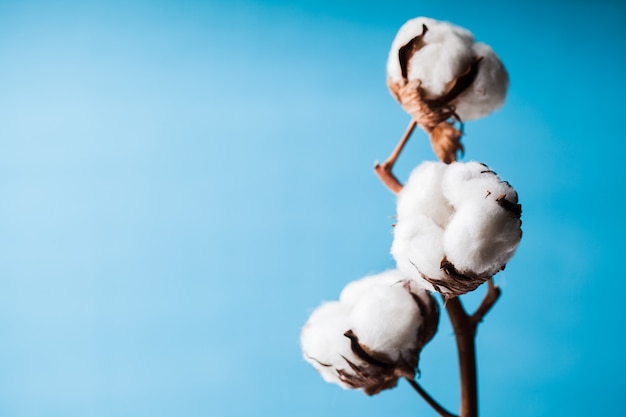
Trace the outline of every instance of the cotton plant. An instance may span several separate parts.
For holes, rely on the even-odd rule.
[[[325,302],[312,313],[301,332],[301,344],[304,357],[327,381],[345,388],[361,389],[370,396],[394,387],[403,377],[441,417],[456,417],[427,393],[416,381],[421,350],[435,335],[439,318],[435,294],[442,299],[456,338],[460,379],[460,417],[478,417],[477,368],[475,354],[475,338],[478,326],[500,297],[501,291],[492,277],[504,269],[515,253],[522,236],[522,208],[515,188],[483,163],[458,161],[458,153],[465,151],[460,142],[463,122],[486,116],[503,105],[508,87],[507,71],[491,47],[476,41],[470,31],[452,24],[424,17],[408,20],[401,28],[392,43],[387,62],[387,84],[392,94],[412,119],[404,136],[386,161],[375,165],[375,172],[386,186],[397,196],[396,215],[390,252],[397,268],[348,283],[336,301]],[[418,123],[427,133],[439,161],[425,161],[414,168],[404,186],[393,173],[393,166]],[[483,300],[472,314],[468,313],[461,300],[462,296],[484,285],[486,289]]]
[[[321,375],[325,381],[337,384],[346,389],[362,389],[367,395],[374,395],[383,390],[395,387],[400,377],[414,380],[418,365],[421,348],[435,335],[439,318],[439,309],[435,300],[427,290],[407,279],[397,270],[391,270],[383,273],[367,277],[349,284],[343,290],[338,301],[326,301],[312,313],[301,333],[301,343],[304,357]]]

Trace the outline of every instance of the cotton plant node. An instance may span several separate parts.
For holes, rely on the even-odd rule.
[[[305,359],[317,369],[327,382],[333,382],[345,388],[360,389],[369,396],[396,386],[400,378],[415,380],[421,350],[435,335],[439,320],[439,307],[433,296],[427,291],[404,278],[398,270],[392,270],[350,283],[343,291],[338,302],[325,303],[314,312],[302,330],[301,343]],[[330,307],[335,312],[330,315],[326,314]]]

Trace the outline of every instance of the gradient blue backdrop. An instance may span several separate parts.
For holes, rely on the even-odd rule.
[[[394,266],[389,253],[395,200],[372,173],[373,161],[387,156],[410,120],[385,89],[385,64],[389,45],[401,23],[418,14],[451,21],[472,30],[477,39],[491,44],[505,62],[512,80],[505,108],[488,118],[466,125],[466,160],[483,160],[518,189],[524,208],[524,241],[506,270],[496,277],[504,295],[479,330],[478,345],[482,416],[621,415],[626,407],[624,280],[621,264],[624,256],[624,128],[626,5],[616,1],[433,2],[392,1],[375,4],[353,1],[0,1],[0,415],[9,417],[210,416],[435,416],[406,383],[372,398],[327,384],[301,358],[298,331],[320,301],[336,298],[346,282]],[[448,408],[458,409],[456,354],[450,324],[444,319],[436,339],[422,352],[422,384]],[[416,133],[396,171],[402,179],[421,160],[434,158],[424,133]],[[468,299],[470,307],[478,302],[479,294]]]

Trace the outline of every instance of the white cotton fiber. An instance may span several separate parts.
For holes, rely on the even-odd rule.
[[[441,182],[448,165],[437,162],[427,161],[421,164],[411,172],[409,178],[398,196],[397,213],[398,218],[410,218],[417,214],[424,215],[431,219],[436,224],[443,227],[447,222],[452,210],[447,200],[442,193]]]
[[[442,193],[452,206],[458,209],[465,201],[473,201],[483,199],[489,199],[494,200],[499,197],[503,196],[508,200],[517,204],[517,194],[513,188],[507,182],[503,181],[486,165],[476,162],[470,162],[464,163],[456,162],[449,165],[447,170],[443,176],[441,182]]]
[[[485,116],[501,107],[505,100],[509,82],[508,74],[504,66],[491,47],[483,43],[477,43],[473,45],[474,55],[482,58],[479,64],[479,70],[476,78],[467,90],[456,100],[451,104],[455,105],[457,115],[464,121],[477,119]]]
[[[414,170],[405,187],[398,196],[397,218],[391,252],[400,271],[426,288],[448,295],[458,295],[472,290],[502,269],[514,253],[521,239],[521,210],[517,194],[508,182],[503,181],[485,165],[476,162],[444,164],[428,162]]]
[[[345,286],[340,295],[339,300],[342,303],[349,306],[353,306],[362,296],[366,292],[375,287],[388,287],[406,279],[404,275],[397,269],[392,269],[379,274],[367,276],[358,280],[351,282]]]
[[[397,268],[406,276],[422,284],[424,288],[433,291],[434,287],[423,279],[422,274],[437,279],[443,278],[443,273],[439,267],[441,259],[445,256],[443,246],[443,236],[444,230],[428,217],[421,214],[399,217],[394,230],[394,238],[391,249],[391,254],[397,262]]]
[[[397,212],[397,222],[394,228],[394,238],[391,250],[392,255],[397,262],[397,267],[403,274],[423,284],[426,289],[433,290],[433,286],[421,279],[422,274],[438,279],[443,273],[439,267],[439,262],[444,255],[442,241],[444,229],[453,211],[452,207],[442,192],[441,183],[448,168],[446,164],[428,161],[421,164],[412,171],[406,184],[398,195]]]
[[[336,301],[324,303],[314,311],[303,328],[301,334],[301,343],[304,359],[312,365],[322,376],[325,381],[337,384],[345,388],[351,388],[339,379],[337,369],[350,368],[343,357],[348,358],[356,363],[360,362],[354,355],[350,347],[350,340],[343,335],[350,328],[349,321],[350,307]]]
[[[358,337],[361,345],[368,350],[384,355],[393,361],[397,361],[401,357],[409,358],[409,352],[417,347],[417,336],[418,330],[422,323],[422,318],[419,307],[407,289],[400,284],[389,286],[383,286],[366,291],[352,309],[350,316],[351,328]]]
[[[492,199],[484,199],[470,202],[465,204],[455,213],[446,230],[443,241],[444,251],[448,259],[456,268],[459,272],[482,276],[492,276],[502,269],[516,250],[521,238],[520,220],[498,204]]]

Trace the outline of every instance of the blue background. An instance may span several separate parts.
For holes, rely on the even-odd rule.
[[[423,15],[463,25],[494,48],[508,67],[512,84],[503,110],[466,126],[466,159],[485,162],[518,189],[523,207],[523,243],[505,271],[496,276],[504,295],[479,329],[478,348],[482,416],[620,415],[626,407],[625,386],[624,239],[624,128],[626,5],[607,1],[442,2],[392,1],[376,4],[353,1],[20,1],[2,0],[0,4],[0,416],[16,416],[435,416],[403,380],[397,388],[372,397],[325,383],[301,357],[298,332],[319,302],[335,298],[347,282],[394,266],[389,253],[395,199],[372,173],[373,162],[387,157],[410,120],[385,89],[385,62],[394,33],[408,18]],[[449,322],[444,317],[438,334],[421,355],[422,384],[447,407],[456,411],[459,400],[455,345]],[[424,132],[416,131],[396,171],[402,179],[422,160],[434,158]],[[475,307],[483,290],[465,300]]]

